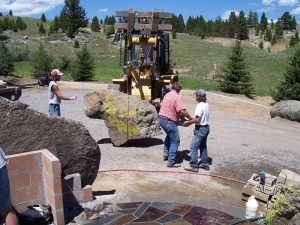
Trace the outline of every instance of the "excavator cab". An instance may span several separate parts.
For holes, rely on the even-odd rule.
[[[166,23],[166,20],[172,18],[172,14],[158,11],[148,12],[139,12],[129,8],[129,11],[117,11],[116,15],[118,22],[115,24],[116,36],[120,37],[120,61],[123,67],[123,72],[120,78],[113,79],[113,83],[119,85],[119,90],[130,95],[136,96],[142,100],[150,100],[158,109],[164,92],[168,85],[178,80],[178,75],[177,71],[171,68],[170,59],[169,36],[168,31],[172,31],[172,25]]]

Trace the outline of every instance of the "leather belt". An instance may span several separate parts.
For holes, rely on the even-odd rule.
[[[174,122],[176,121],[170,120],[170,119],[166,117],[161,116],[158,118],[166,120],[173,122]]]
[[[207,125],[195,125],[195,130],[197,130],[201,128],[202,127],[209,127],[208,123]]]

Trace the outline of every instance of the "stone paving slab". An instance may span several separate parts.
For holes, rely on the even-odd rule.
[[[240,219],[231,215],[220,210],[212,209],[196,206],[171,203],[147,202],[131,202],[129,203],[119,203],[115,204],[120,208],[113,215],[107,216],[91,223],[88,225],[102,225],[106,224],[117,225],[136,225],[140,224],[147,225],[161,225],[165,224],[170,225],[174,225],[178,224],[183,225],[192,225],[197,224],[208,225],[212,224],[227,225],[232,223]]]

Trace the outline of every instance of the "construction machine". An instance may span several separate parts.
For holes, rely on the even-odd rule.
[[[168,32],[172,31],[172,25],[167,23],[167,20],[171,21],[173,14],[155,10],[151,12],[141,12],[130,9],[127,11],[116,11],[117,24],[115,22],[115,37],[117,37],[120,48],[120,62],[123,67],[123,72],[120,78],[113,79],[113,84],[117,84],[120,91],[139,98],[142,100],[149,100],[158,109],[163,96],[169,85],[178,80],[178,74],[177,70],[171,68],[170,53],[169,36]]]

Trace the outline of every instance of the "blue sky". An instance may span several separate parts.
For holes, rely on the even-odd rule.
[[[205,19],[214,19],[220,15],[225,20],[231,11],[235,11],[238,12],[243,10],[247,16],[249,10],[258,12],[260,17],[262,12],[265,12],[268,18],[275,20],[287,11],[296,17],[297,21],[300,22],[300,0],[184,0],[147,0],[145,1],[139,0],[81,0],[79,5],[83,6],[87,13],[87,17],[91,19],[94,15],[101,19],[108,15],[109,16],[114,15],[116,10],[127,10],[130,8],[141,11],[151,11],[154,9],[158,9],[167,12],[171,12],[177,14],[181,13],[185,20],[191,15],[192,16],[203,15]],[[10,9],[12,10],[14,15],[26,16],[39,18],[43,11],[48,19],[53,19],[55,15],[59,15],[64,3],[64,0],[0,0],[0,12],[6,13]]]

